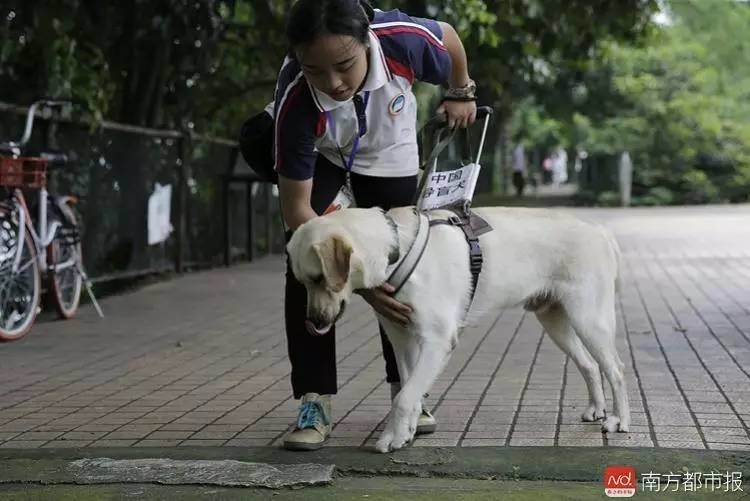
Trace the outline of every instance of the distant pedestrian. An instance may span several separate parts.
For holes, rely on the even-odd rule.
[[[567,168],[568,158],[567,152],[565,150],[562,146],[558,146],[553,154],[552,161],[552,166],[553,184],[557,187],[567,182],[568,178]]]
[[[512,182],[515,188],[517,197],[521,197],[523,194],[526,182],[527,172],[527,166],[524,146],[519,143],[514,149],[512,155]]]

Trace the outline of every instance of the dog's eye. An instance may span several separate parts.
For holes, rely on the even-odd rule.
[[[312,277],[311,282],[317,285],[318,285],[322,284],[324,281],[324,276],[322,275],[317,275],[319,276]]]

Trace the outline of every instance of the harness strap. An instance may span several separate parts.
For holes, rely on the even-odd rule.
[[[459,227],[462,231],[469,247],[470,269],[472,276],[472,284],[470,300],[470,305],[473,300],[476,290],[480,273],[483,265],[483,256],[478,236],[492,229],[482,218],[475,214],[470,212],[468,217],[462,215],[458,210],[449,209],[456,213],[447,219],[440,219],[430,220],[430,226],[439,225],[440,224]],[[479,226],[480,230],[476,232],[473,226]]]
[[[421,259],[429,239],[430,227],[441,224],[459,227],[463,232],[469,246],[470,258],[470,271],[472,275],[472,284],[470,300],[470,305],[476,292],[479,276],[483,266],[483,256],[479,240],[479,236],[487,232],[492,231],[492,227],[482,218],[471,211],[465,212],[458,208],[449,208],[455,214],[446,219],[432,219],[419,210],[413,212],[418,218],[418,224],[417,233],[406,254],[398,263],[387,279],[387,283],[393,286],[396,294],[408,280]]]
[[[407,252],[399,262],[386,281],[395,289],[393,294],[397,293],[408,280],[419,262],[426,248],[428,242],[430,226],[428,217],[423,213],[415,211],[415,215],[418,219],[418,226],[415,238]]]

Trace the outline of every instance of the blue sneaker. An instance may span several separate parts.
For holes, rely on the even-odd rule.
[[[331,402],[330,395],[321,395],[314,393],[308,393],[303,396],[295,429],[287,435],[284,441],[284,448],[291,450],[316,450],[322,447],[329,438],[331,430]]]

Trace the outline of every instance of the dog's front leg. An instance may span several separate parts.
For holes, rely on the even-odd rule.
[[[421,398],[430,388],[444,366],[450,353],[450,347],[435,341],[428,341],[423,338],[417,338],[410,343],[409,350],[419,350],[415,365],[411,369],[408,379],[402,383],[401,390],[394,400],[388,422],[376,445],[376,449],[380,452],[387,452],[401,448],[413,439],[416,429],[417,422],[421,409]]]

